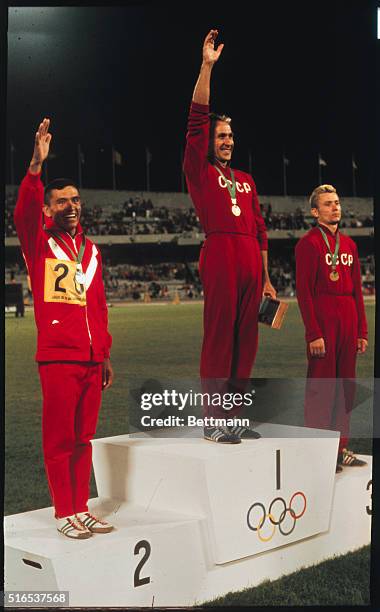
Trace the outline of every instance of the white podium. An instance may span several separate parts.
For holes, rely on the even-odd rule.
[[[123,436],[93,440],[93,459],[99,499],[91,501],[90,508],[114,522],[115,531],[79,542],[66,539],[55,531],[52,508],[6,517],[6,590],[69,590],[71,606],[191,606],[232,591],[256,585],[266,579],[273,579],[369,543],[371,522],[371,457],[365,457],[369,465],[363,468],[345,468],[341,474],[335,475],[338,433],[325,431],[263,424],[257,428],[263,436],[260,440],[246,440],[238,445],[221,445],[206,441],[200,437],[172,438],[160,438],[157,431],[152,438]],[[282,438],[270,436],[281,431]]]
[[[202,586],[205,573],[203,546],[199,522],[173,513],[151,510],[130,504],[122,506],[109,500],[92,500],[91,509],[103,516],[107,515],[115,525],[115,530],[107,535],[95,535],[88,540],[74,541],[60,535],[55,529],[52,508],[14,515],[6,518],[6,532],[5,579],[7,591],[21,590],[34,591],[54,590],[69,591],[69,605],[87,607],[177,605],[178,601],[191,601]],[[186,568],[192,568],[188,573],[183,571],[181,556],[186,554]]]

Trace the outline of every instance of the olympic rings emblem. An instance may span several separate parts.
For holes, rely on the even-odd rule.
[[[249,509],[247,515],[247,525],[252,531],[256,531],[259,539],[263,542],[267,542],[272,539],[278,526],[280,533],[284,536],[288,536],[294,531],[297,520],[304,515],[307,507],[306,495],[302,491],[297,491],[292,495],[288,507],[283,497],[277,497],[272,500],[267,513],[264,504],[260,502],[255,502]],[[303,508],[297,515],[292,507],[293,502],[298,495],[303,499]],[[252,525],[251,520],[251,513],[256,507],[262,511],[262,516],[255,526]],[[265,537],[262,533],[262,529],[265,522],[267,517],[268,518],[273,527],[269,535]],[[288,512],[293,521],[291,527],[286,532],[282,525]],[[274,505],[281,503],[283,507],[279,515],[277,510],[278,521],[277,519],[276,521]]]

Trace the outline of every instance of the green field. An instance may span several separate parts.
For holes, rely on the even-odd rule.
[[[129,391],[139,379],[197,379],[199,358],[202,336],[202,304],[183,303],[176,305],[170,304],[157,304],[114,306],[109,309],[110,330],[113,336],[112,360],[115,373],[114,386],[105,393],[97,431],[97,437],[117,435],[128,431],[128,415]],[[41,395],[35,357],[36,335],[33,312],[28,309],[24,319],[6,316],[6,467],[5,514],[24,511],[50,505],[50,501],[45,479],[41,448]],[[254,374],[257,378],[304,378],[306,370],[304,331],[296,303],[290,303],[284,328],[279,331],[260,326],[260,339]],[[358,359],[358,378],[368,378],[373,375],[373,343],[367,353]],[[366,304],[371,339],[374,337],[374,303]],[[367,445],[363,450],[368,452],[368,440]]]
[[[235,608],[241,606],[259,607],[270,606],[276,608],[282,606],[364,606],[370,606],[369,587],[370,565],[370,551],[368,546],[346,555],[340,556],[273,581],[265,581],[255,588],[246,589],[236,593],[231,593],[207,603],[211,606],[219,606]]]
[[[110,330],[113,336],[112,360],[115,372],[114,386],[105,394],[98,424],[97,437],[117,435],[128,431],[128,416],[129,392],[138,379],[197,379],[202,335],[202,304],[183,303],[178,305],[168,304],[148,304],[116,306],[109,309]],[[27,309],[25,319],[6,316],[6,444],[5,514],[13,514],[51,505],[46,482],[41,449],[41,396],[35,358],[36,335],[33,312]],[[257,378],[304,378],[306,370],[304,331],[296,303],[290,303],[284,328],[279,331],[260,326],[260,343],[253,376]],[[241,605],[265,603],[269,605],[306,604],[315,602],[315,593],[308,598],[307,580],[315,580],[309,570],[302,570],[302,580],[298,580],[301,590],[295,590],[293,599],[287,603],[281,596],[281,580],[216,602],[220,605]],[[350,572],[356,573],[360,565],[362,589],[354,585],[350,592],[343,584],[341,595],[334,590],[334,580],[328,580],[329,571],[325,572],[321,566],[323,587],[325,591],[325,603],[357,604],[368,602],[368,570],[369,551],[368,546],[353,563]],[[369,351],[358,359],[358,378],[371,378],[373,374],[374,344],[370,342]],[[370,339],[374,338],[375,303],[366,303]],[[352,440],[351,448],[370,453],[370,440]],[[96,496],[95,483],[92,479],[92,496]],[[338,563],[346,564],[348,556]],[[344,564],[341,572],[347,571]],[[268,596],[268,588],[273,596]]]

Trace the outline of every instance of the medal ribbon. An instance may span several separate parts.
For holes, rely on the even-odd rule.
[[[76,255],[74,251],[71,248],[60,236],[60,235],[55,232],[51,230],[48,231],[53,235],[55,239],[66,247],[70,252],[74,260],[77,264],[81,264],[82,261],[85,248],[85,243],[86,239],[84,234],[83,232],[82,240],[78,255]]]
[[[237,202],[236,197],[236,183],[233,170],[230,168],[231,177],[231,181],[228,180],[224,174],[220,169],[218,166],[214,165],[214,166],[219,173],[224,179],[230,195],[231,199],[233,205],[236,205]],[[232,182],[232,186],[231,187],[230,182]]]
[[[332,259],[332,269],[334,272],[336,268],[336,264],[339,252],[340,240],[340,236],[338,231],[337,234],[335,247],[334,254],[332,253],[328,239],[324,230],[318,225],[319,230],[320,230],[323,237],[325,243]]]

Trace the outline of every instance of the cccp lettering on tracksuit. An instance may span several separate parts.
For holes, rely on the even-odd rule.
[[[200,374],[202,379],[245,379],[250,377],[257,350],[258,338],[258,314],[262,291],[262,265],[261,250],[267,250],[268,245],[265,224],[261,214],[255,184],[251,176],[234,168],[237,203],[241,210],[241,216],[234,216],[231,211],[231,201],[226,181],[207,159],[209,139],[209,106],[192,102],[188,123],[187,141],[184,159],[184,170],[190,195],[206,237],[200,256],[199,269],[204,291],[204,332],[200,368]],[[227,179],[231,179],[230,169],[216,162]],[[234,414],[234,408],[229,414]]]
[[[307,347],[308,366],[305,399],[305,426],[326,429],[335,429],[341,432],[339,450],[346,447],[348,442],[350,418],[354,400],[356,367],[357,343],[358,338],[368,339],[367,324],[361,286],[360,262],[356,245],[351,238],[339,232],[340,238],[339,256],[336,267],[340,279],[333,281],[329,278],[332,268],[331,257],[319,228],[315,226],[296,244],[296,284],[297,298],[304,324]],[[308,348],[311,341],[324,337],[326,353],[322,358],[312,357]],[[327,227],[323,226],[329,242],[331,252],[334,253],[337,233],[334,235]]]
[[[38,364],[43,397],[42,436],[45,466],[50,491],[57,518],[88,510],[89,487],[92,451],[90,439],[95,435],[97,419],[101,401],[102,379],[102,363],[109,357],[112,339],[108,331],[108,315],[102,275],[101,255],[95,245],[86,237],[82,265],[84,277],[82,285],[75,278],[76,265],[69,248],[78,254],[84,232],[79,224],[74,238],[53,224],[50,218],[42,215],[44,189],[39,175],[28,172],[20,186],[15,212],[15,223],[30,277],[33,294],[35,319],[38,330],[36,360]]]

